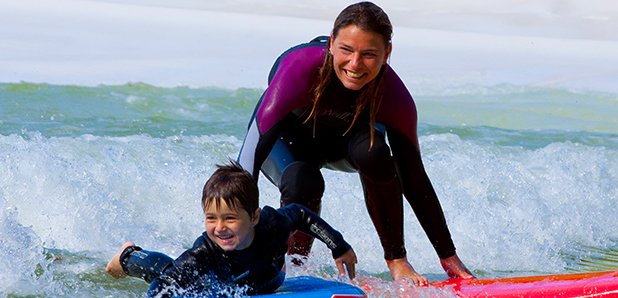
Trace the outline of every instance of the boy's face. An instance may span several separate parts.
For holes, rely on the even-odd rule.
[[[258,208],[252,218],[244,208],[232,209],[221,198],[216,205],[213,203],[205,209],[205,225],[208,237],[218,245],[225,251],[240,250],[244,249],[250,246],[254,238],[254,227],[257,223],[259,219],[260,208]],[[219,208],[215,208],[217,204]]]

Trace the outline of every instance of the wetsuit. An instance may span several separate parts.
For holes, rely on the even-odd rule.
[[[198,294],[202,296],[217,296],[217,292],[227,290],[224,296],[230,296],[231,291],[238,291],[239,287],[245,287],[245,294],[267,293],[275,291],[283,282],[285,274],[282,268],[284,264],[288,238],[293,231],[298,230],[308,233],[324,242],[332,251],[333,258],[338,258],[350,249],[350,245],[343,239],[342,235],[314,213],[300,205],[292,204],[276,210],[267,206],[262,209],[259,221],[255,228],[254,240],[248,248],[242,250],[224,251],[210,239],[205,232],[195,241],[192,248],[184,252],[175,260],[161,253],[143,250],[136,246],[127,247],[121,255],[120,260],[124,271],[130,276],[142,278],[151,283],[147,296],[167,297],[177,295]]]
[[[281,194],[281,204],[300,203],[318,213],[325,183],[319,169],[323,167],[359,173],[369,214],[378,233],[386,260],[402,258],[406,255],[403,236],[403,194],[409,203],[440,258],[446,258],[455,255],[455,249],[437,196],[423,166],[417,136],[417,116],[415,104],[411,95],[401,80],[390,66],[384,65],[383,94],[376,116],[376,128],[374,144],[369,151],[370,133],[369,115],[367,111],[361,114],[350,131],[345,134],[354,116],[356,98],[359,91],[348,90],[336,79],[328,86],[320,103],[313,136],[313,119],[304,123],[313,105],[313,90],[325,55],[328,38],[317,38],[311,42],[294,47],[282,54],[275,63],[270,73],[268,86],[256,107],[238,159],[241,165],[258,179],[260,169],[269,180],[279,187]]]

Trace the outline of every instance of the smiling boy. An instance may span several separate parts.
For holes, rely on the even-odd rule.
[[[251,174],[241,168],[238,163],[232,162],[228,165],[220,165],[203,187],[202,206],[204,211],[206,231],[195,241],[192,248],[184,252],[175,260],[161,253],[142,249],[131,242],[126,242],[107,265],[106,272],[115,278],[130,276],[141,278],[151,283],[147,296],[167,296],[192,293],[216,293],[217,289],[225,288],[232,289],[245,287],[247,294],[274,292],[283,282],[285,275],[284,267],[289,235],[297,230],[304,232],[324,242],[331,250],[340,275],[344,275],[346,270],[350,278],[355,278],[356,255],[350,246],[341,235],[317,215],[304,207],[294,204],[286,206],[276,210],[270,207],[259,208],[259,195],[257,185]]]

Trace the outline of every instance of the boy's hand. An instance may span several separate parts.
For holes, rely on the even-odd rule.
[[[340,276],[345,276],[346,270],[350,279],[355,279],[355,265],[357,262],[357,258],[355,252],[351,248],[335,260],[338,271]],[[344,265],[346,269],[344,271]]]
[[[108,263],[105,269],[106,272],[114,278],[118,279],[119,278],[123,278],[127,276],[127,275],[124,271],[120,262],[120,257],[123,251],[129,246],[133,246],[136,244],[132,242],[126,242]]]

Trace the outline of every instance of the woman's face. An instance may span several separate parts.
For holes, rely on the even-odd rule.
[[[340,29],[336,38],[331,37],[330,42],[330,51],[333,58],[333,67],[338,78],[347,89],[355,90],[359,90],[372,80],[376,78],[383,64],[385,64],[391,51],[391,44],[385,45],[382,36],[376,33],[364,30],[355,25],[349,25]]]

